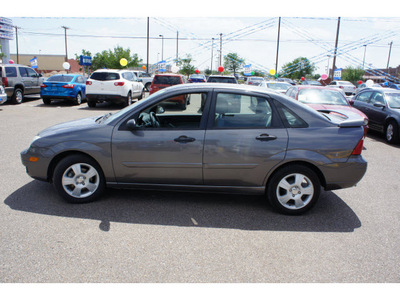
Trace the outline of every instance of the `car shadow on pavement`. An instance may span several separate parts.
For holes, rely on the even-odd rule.
[[[381,143],[385,144],[390,147],[390,146],[396,148],[400,149],[400,145],[398,144],[388,144],[390,143],[386,142],[385,135],[382,133],[377,132],[373,131],[368,131],[367,137],[372,139],[373,140],[377,142],[381,142]]]
[[[212,228],[220,228],[246,230],[281,231],[320,232],[352,232],[361,226],[360,220],[351,208],[333,192],[322,192],[320,200],[312,210],[302,216],[288,216],[277,213],[265,200],[263,196],[236,195],[177,192],[108,189],[102,199],[96,202],[84,204],[70,204],[63,201],[58,195],[52,185],[37,181],[32,181],[7,197],[4,203],[14,210],[39,214],[72,218],[99,220],[99,229],[105,231],[111,231],[113,222],[136,224]]]

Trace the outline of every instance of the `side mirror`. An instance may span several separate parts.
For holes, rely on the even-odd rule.
[[[126,124],[127,128],[132,131],[135,130],[136,130],[137,126],[136,128],[136,121],[134,119],[130,119]]]

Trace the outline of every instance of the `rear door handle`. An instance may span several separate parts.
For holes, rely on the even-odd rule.
[[[256,139],[262,141],[268,141],[277,139],[277,137],[275,136],[270,135],[266,134],[262,134],[258,136],[257,135]]]
[[[190,137],[185,136],[181,136],[179,137],[174,139],[175,142],[182,143],[186,143],[193,142],[197,139]]]

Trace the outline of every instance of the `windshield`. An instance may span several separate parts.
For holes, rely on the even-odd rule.
[[[72,75],[54,75],[50,77],[46,80],[48,81],[59,82],[68,82],[73,81],[71,80],[75,77]]]
[[[299,91],[298,100],[303,103],[308,104],[316,104],[337,105],[341,105],[350,106],[346,100],[342,94],[338,91],[331,90],[317,89],[304,89]]]
[[[236,80],[234,78],[224,77],[209,77],[209,78],[207,82],[216,83],[236,83]]]
[[[103,121],[102,119],[101,121],[106,123],[107,124],[118,118],[128,112],[134,109],[139,105],[140,105],[144,102],[146,102],[152,99],[156,96],[158,97],[160,94],[165,93],[165,90],[160,90],[153,94],[140,101],[138,101],[131,105],[126,107],[125,108],[110,115],[108,114],[107,114],[102,117],[105,117]]]
[[[386,93],[386,97],[389,107],[397,109],[400,109],[400,93]]]

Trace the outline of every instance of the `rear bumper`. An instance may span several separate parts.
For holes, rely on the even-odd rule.
[[[128,97],[114,94],[86,94],[86,97],[88,101],[104,102],[104,101],[111,102],[122,102],[126,100],[127,98]]]
[[[322,172],[325,176],[326,183],[325,190],[331,190],[347,188],[354,186],[362,179],[365,174],[367,170],[367,161],[365,161],[361,155],[356,155],[349,158],[347,162],[343,163],[337,163],[333,164],[325,165],[320,168]]]
[[[5,94],[1,93],[3,94],[0,94],[0,104],[2,104],[7,101],[7,94],[3,93]]]

